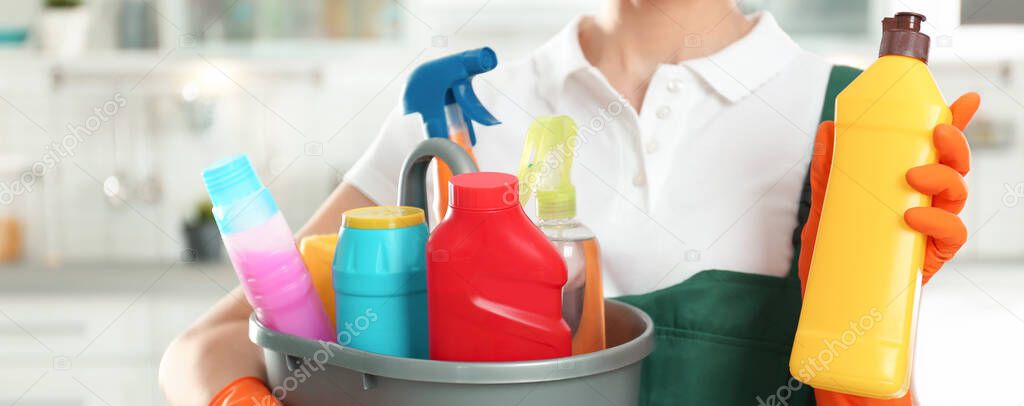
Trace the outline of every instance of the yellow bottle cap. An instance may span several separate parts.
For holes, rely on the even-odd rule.
[[[573,218],[576,214],[576,196],[575,189],[571,181],[571,171],[577,143],[577,128],[575,123],[569,116],[548,116],[537,118],[531,125],[528,131],[519,169],[520,199],[521,204],[525,205],[532,194],[536,194],[537,200],[538,217],[543,220],[566,219]]]
[[[409,227],[425,223],[425,219],[424,212],[419,208],[404,206],[373,206],[348,210],[342,214],[342,223],[344,228],[367,229],[393,229]]]

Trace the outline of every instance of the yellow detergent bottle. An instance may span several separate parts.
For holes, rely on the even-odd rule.
[[[904,223],[904,212],[911,207],[930,206],[931,198],[912,189],[904,178],[910,168],[937,162],[932,136],[935,125],[951,122],[951,113],[927,67],[929,37],[919,31],[925,16],[911,12],[884,19],[880,58],[837,96],[834,154],[790,364],[792,376],[816,388],[862,396],[887,399],[905,396],[909,386],[926,237]]]

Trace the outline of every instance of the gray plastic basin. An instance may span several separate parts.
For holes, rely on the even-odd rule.
[[[253,316],[250,320],[249,339],[264,349],[269,385],[275,395],[287,405],[298,406],[339,405],[382,406],[420,405],[473,406],[523,405],[558,406],[637,405],[642,362],[654,349],[653,322],[647,315],[635,307],[613,300],[606,300],[607,349],[593,353],[563,358],[533,361],[489,363],[435,361],[384,356],[324,342],[313,341],[272,331],[262,326]]]

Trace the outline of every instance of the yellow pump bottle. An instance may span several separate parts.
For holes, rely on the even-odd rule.
[[[912,13],[900,13],[883,21],[883,35],[880,58],[837,96],[834,153],[790,365],[792,376],[816,388],[862,396],[887,399],[901,397],[908,392],[926,237],[907,226],[902,218],[907,208],[931,205],[931,198],[909,187],[904,176],[910,168],[937,162],[932,136],[935,125],[951,122],[951,113],[927,67],[929,38],[919,30],[924,16]]]
[[[606,349],[606,327],[599,244],[597,238],[591,230],[576,219],[576,190],[571,181],[571,172],[577,144],[577,126],[569,116],[547,116],[535,119],[528,131],[519,168],[519,185],[520,201],[524,206],[535,193],[537,200],[538,225],[562,256],[567,266],[568,276],[562,295],[563,317],[572,332],[572,355],[579,355]]]

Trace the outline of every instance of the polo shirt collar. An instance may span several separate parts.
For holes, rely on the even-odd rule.
[[[577,16],[551,39],[535,51],[533,58],[538,79],[538,89],[542,97],[553,102],[557,100],[563,89],[565,83],[571,76],[580,71],[594,69],[586,59],[582,51],[579,40],[579,25],[583,17]]]
[[[736,102],[749,95],[773,77],[780,73],[800,52],[799,46],[784,32],[770,13],[761,12],[751,17],[757,20],[751,31],[742,38],[723,49],[709,56],[682,62],[679,66],[689,68],[712,87],[715,91],[730,102]],[[533,58],[538,79],[538,90],[545,99],[554,102],[562,92],[565,82],[577,72],[591,69],[596,70],[584,57],[579,41],[579,24],[583,17],[576,17],[557,34],[535,52]]]
[[[685,61],[680,65],[690,68],[717,92],[729,101],[734,103],[749,95],[785,69],[800,52],[799,46],[781,29],[772,15],[766,11],[752,17],[757,20],[752,30],[742,38],[719,51],[706,57]]]

